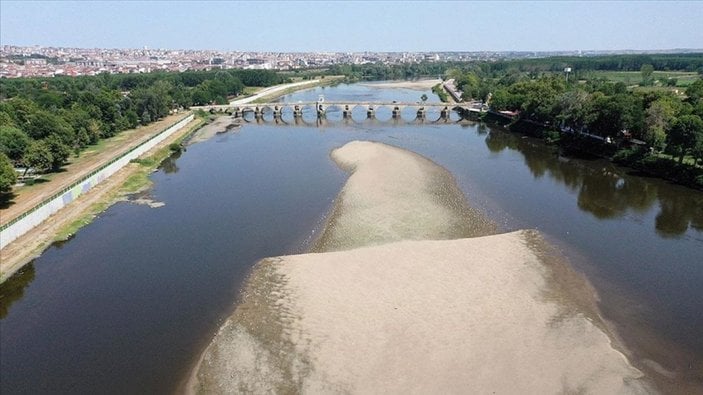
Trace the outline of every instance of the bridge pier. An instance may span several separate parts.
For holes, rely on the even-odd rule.
[[[375,111],[373,107],[373,106],[370,105],[368,108],[367,113],[367,118],[369,118],[370,119],[375,117]]]
[[[349,107],[349,105],[345,105],[345,107],[343,111],[343,118],[346,119],[351,119],[352,117],[352,112]]]
[[[232,117],[238,118],[243,117],[243,113],[240,109],[239,107],[234,107],[232,115],[234,116]]]
[[[446,106],[441,110],[440,115],[440,119],[445,120],[445,121],[450,119],[450,110]]]
[[[276,106],[275,105],[273,114],[274,120],[281,120],[282,110],[279,106]]]
[[[325,110],[323,104],[319,103],[318,102],[317,109],[317,117],[319,118],[323,118],[325,115]]]
[[[392,118],[395,119],[400,119],[401,117],[401,111],[399,107],[400,106],[395,106],[392,111]]]
[[[294,118],[301,118],[302,116],[302,111],[299,105],[295,105],[294,108],[293,112]]]
[[[420,107],[417,112],[416,117],[417,119],[424,120],[426,116],[426,111],[424,107]]]

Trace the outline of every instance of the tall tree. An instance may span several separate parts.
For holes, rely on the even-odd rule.
[[[660,98],[651,103],[646,112],[645,123],[645,127],[643,135],[643,139],[652,147],[660,152],[664,147],[666,140],[667,131],[676,114],[676,110],[672,101],[667,98]]]
[[[17,175],[11,162],[9,158],[5,154],[0,152],[0,195],[11,191],[12,187],[15,183],[17,179]]]
[[[652,78],[654,70],[654,69],[653,65],[649,64],[645,64],[641,66],[640,70],[642,78],[643,85],[652,85]]]
[[[13,163],[19,163],[24,153],[31,141],[28,135],[18,128],[10,126],[0,126],[0,151],[8,157]]]
[[[674,121],[667,137],[667,149],[672,155],[677,155],[679,159],[679,163],[682,163],[685,155],[697,152],[700,145],[703,144],[703,120],[696,115],[683,115]]]
[[[54,160],[51,151],[45,141],[33,141],[28,147],[23,157],[23,163],[25,166],[25,175],[30,168],[37,172],[41,173],[51,169]]]

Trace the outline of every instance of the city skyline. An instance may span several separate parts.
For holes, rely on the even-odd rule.
[[[703,31],[698,26],[703,7],[701,2],[446,2],[289,2],[259,1],[237,2],[23,2],[3,0],[0,4],[0,45],[90,48],[144,48],[277,52],[393,52],[478,51],[643,50],[698,49],[703,42]]]

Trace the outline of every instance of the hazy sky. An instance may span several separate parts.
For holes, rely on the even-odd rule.
[[[0,44],[78,47],[128,48],[212,49],[250,51],[403,51],[548,50],[581,50],[703,48],[703,1],[682,2],[668,1],[587,2],[549,1],[526,2],[352,1],[284,2],[264,1],[234,2],[98,1],[94,2],[46,1],[37,2],[0,0]]]

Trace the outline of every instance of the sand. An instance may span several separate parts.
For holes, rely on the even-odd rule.
[[[188,140],[187,144],[189,145],[207,141],[217,134],[232,130],[235,131],[239,128],[237,121],[229,116],[217,116],[213,121],[205,125],[196,131]]]
[[[313,249],[315,251],[335,251],[404,240],[449,239],[478,236],[495,233],[495,225],[469,206],[450,173],[422,156],[405,150],[384,144],[365,141],[354,141],[332,151],[331,158],[343,169],[352,173],[337,199],[334,210],[322,236]]]
[[[309,80],[286,84],[283,84],[265,88],[262,89],[255,94],[247,97],[230,101],[229,105],[238,105],[243,104],[250,103],[256,100],[269,96],[273,97],[274,94],[279,94],[289,89],[294,88],[301,88],[307,86],[312,86],[320,82],[320,80]]]
[[[264,259],[256,265],[233,315],[227,320],[202,356],[188,386],[191,392],[212,393],[250,392],[305,393],[577,393],[616,394],[652,392],[641,372],[630,364],[598,317],[593,290],[533,230],[469,238],[465,233],[491,231],[491,224],[456,200],[457,189],[447,171],[419,155],[378,143],[354,142],[332,152],[332,159],[351,173],[316,250],[324,252]],[[476,223],[456,232],[453,215]]]
[[[360,84],[368,87],[387,88],[401,88],[417,90],[426,90],[430,89],[434,86],[442,82],[442,79],[426,79],[422,80],[411,80],[395,81],[379,83],[374,83]]]

